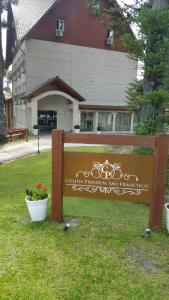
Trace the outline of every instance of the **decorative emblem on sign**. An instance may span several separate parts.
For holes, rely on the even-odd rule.
[[[107,180],[111,179],[115,180],[119,180],[123,178],[125,180],[129,180],[132,178],[134,178],[138,183],[138,177],[135,175],[126,174],[125,172],[123,175],[121,168],[121,164],[119,163],[115,163],[111,164],[107,159],[105,162],[101,163],[97,162],[93,162],[93,166],[91,170],[92,171],[80,171],[76,173],[76,177],[78,177],[80,175],[84,175],[84,177],[88,177],[91,176],[94,178],[99,178]]]
[[[140,189],[134,190],[122,188],[108,187],[95,186],[77,185],[72,185],[72,189],[76,191],[80,191],[82,192],[84,190],[88,192],[93,193],[98,192],[98,191],[102,193],[109,194],[112,192],[117,195],[129,194],[130,195],[135,195],[137,196],[141,194],[142,190]]]
[[[125,194],[138,196],[142,194],[142,192],[148,192],[148,185],[139,183],[139,177],[134,174],[130,174],[122,172],[122,164],[116,162],[110,163],[107,159],[103,162],[95,162],[94,160],[90,170],[84,170],[86,171],[81,170],[75,173],[74,178],[68,178],[64,181],[67,186],[71,186],[72,190],[81,192],[85,191],[93,194],[98,192],[106,194],[114,193],[116,195],[123,195]]]

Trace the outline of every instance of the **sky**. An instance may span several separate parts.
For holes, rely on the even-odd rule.
[[[122,0],[124,1],[120,0],[118,0],[116,1],[120,4],[124,3],[127,4],[132,4],[136,1],[132,0]]]

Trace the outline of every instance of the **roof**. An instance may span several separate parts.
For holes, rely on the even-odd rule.
[[[84,101],[85,101],[85,98],[83,97],[71,87],[66,83],[58,76],[55,77],[50,79],[46,81],[32,90],[25,94],[25,95],[23,98],[29,99],[34,97],[44,92],[52,90],[57,90],[63,92],[64,92],[73,98],[79,101],[79,102]]]
[[[126,106],[114,106],[98,105],[80,105],[79,108],[80,110],[89,111],[105,111],[109,112],[113,111],[111,112],[116,111],[129,111],[129,108]]]
[[[56,2],[60,2],[60,0],[18,0],[17,4],[11,4],[12,8],[14,19],[16,30],[17,39],[19,40],[23,39],[26,34],[31,30],[44,15],[55,3]]]

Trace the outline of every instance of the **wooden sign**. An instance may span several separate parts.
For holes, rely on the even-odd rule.
[[[149,225],[152,228],[161,228],[162,224],[164,197],[168,154],[169,140],[169,135],[163,135],[151,136],[113,135],[79,134],[66,133],[61,130],[53,130],[52,135],[52,219],[58,222],[63,222],[63,195],[94,198],[115,199],[142,202],[150,204]],[[64,153],[64,143],[88,144],[117,145],[149,147],[154,147],[154,156],[128,155],[105,153],[101,154],[95,153]]]
[[[65,152],[64,155],[64,178],[63,193],[65,196],[86,197],[90,198],[113,199],[139,202],[150,203],[152,192],[154,168],[154,156],[146,156],[122,154],[89,153]]]

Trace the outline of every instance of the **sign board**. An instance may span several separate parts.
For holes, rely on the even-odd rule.
[[[150,228],[161,228],[162,224],[164,196],[166,179],[166,172],[168,155],[169,139],[169,135],[145,136],[121,135],[74,134],[72,133],[67,133],[62,130],[53,130],[52,135],[52,219],[58,222],[63,222],[63,195],[68,196],[109,199],[116,199],[130,201],[150,203],[149,224]],[[97,153],[64,152],[64,143],[107,145],[120,145],[140,147],[152,147],[154,150],[154,155],[150,156],[129,154]]]
[[[63,188],[63,193],[65,196],[84,197],[92,198],[113,199],[131,201],[137,202],[150,203],[152,196],[153,185],[154,163],[154,156],[152,155],[147,156],[130,154],[92,153],[64,152],[64,170],[63,175],[64,179]]]

